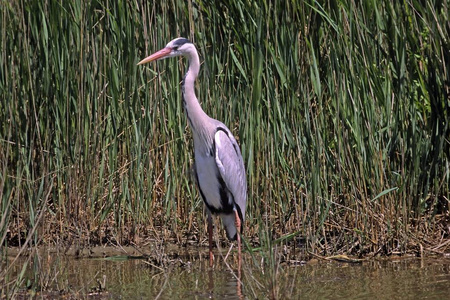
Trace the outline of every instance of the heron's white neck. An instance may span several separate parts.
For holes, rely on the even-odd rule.
[[[193,129],[194,132],[200,130],[205,127],[205,123],[209,118],[206,114],[202,109],[195,94],[195,81],[197,77],[199,72],[200,66],[199,58],[194,46],[193,46],[191,51],[186,56],[189,61],[189,66],[184,78],[183,83],[183,97],[185,109],[190,125]]]

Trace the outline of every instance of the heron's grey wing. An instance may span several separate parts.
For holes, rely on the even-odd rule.
[[[242,214],[242,218],[245,219],[245,215],[247,195],[247,185],[244,165],[241,153],[238,145],[232,134],[227,130],[220,128],[216,133],[214,138],[215,140],[215,160],[220,173],[228,189],[233,195],[235,203],[239,206]]]

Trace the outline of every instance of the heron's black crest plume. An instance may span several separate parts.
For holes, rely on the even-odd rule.
[[[190,40],[189,40],[185,38],[181,38],[177,39],[174,43],[174,46],[177,47],[179,47],[187,43],[191,43]]]

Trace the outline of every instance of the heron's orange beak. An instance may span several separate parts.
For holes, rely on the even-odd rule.
[[[140,61],[137,65],[145,64],[150,62],[156,60],[163,58],[171,53],[172,49],[167,47],[160,50],[144,59]]]

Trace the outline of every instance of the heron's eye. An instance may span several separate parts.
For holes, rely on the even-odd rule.
[[[173,51],[177,51],[179,47],[180,46],[176,46],[172,48]]]

